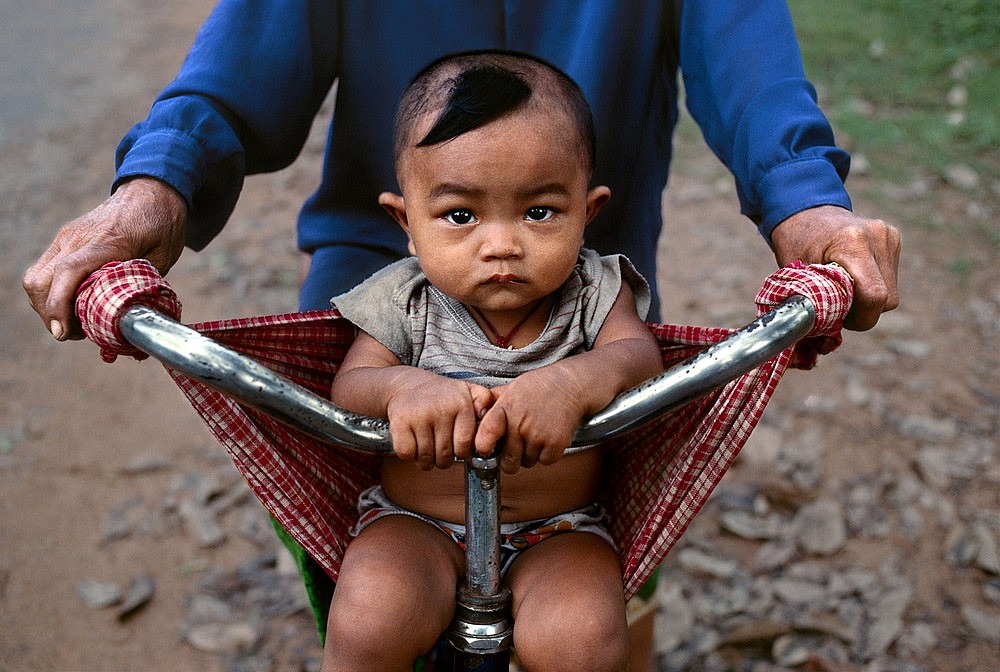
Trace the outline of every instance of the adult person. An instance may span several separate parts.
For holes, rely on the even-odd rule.
[[[856,298],[847,328],[866,330],[897,303],[898,232],[885,223],[855,215],[844,185],[850,157],[838,147],[805,76],[788,8],[782,0],[737,3],[719,0],[692,2],[573,0],[408,1],[222,0],[205,22],[177,78],[159,95],[146,120],[133,128],[119,145],[113,195],[92,211],[65,225],[22,281],[31,303],[57,341],[81,337],[71,312],[75,289],[88,274],[108,261],[144,257],[166,273],[187,245],[200,250],[221,230],[238,197],[244,175],[284,168],[298,155],[314,117],[331,86],[337,82],[336,106],[320,188],[305,204],[298,220],[298,244],[313,256],[300,301],[301,309],[327,307],[327,300],[405,253],[405,238],[378,206],[378,193],[395,190],[390,142],[393,104],[413,75],[425,64],[446,53],[467,49],[505,48],[537,54],[579,81],[594,110],[598,137],[594,182],[610,185],[615,197],[588,230],[587,245],[601,252],[625,252],[647,278],[655,278],[655,248],[661,224],[660,197],[667,178],[672,131],[677,118],[677,69],[683,74],[688,107],[712,149],[733,172],[742,209],[769,242],[780,265],[793,260],[841,263],[856,280]]]

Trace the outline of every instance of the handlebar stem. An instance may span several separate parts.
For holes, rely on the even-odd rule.
[[[448,639],[455,648],[469,654],[490,655],[508,651],[512,643],[513,623],[510,613],[510,590],[502,584],[500,552],[500,477],[499,450],[489,457],[475,457],[465,462],[466,490],[466,573],[464,585],[458,590],[456,612],[447,634]]]

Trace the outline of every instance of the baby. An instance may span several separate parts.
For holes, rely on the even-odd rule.
[[[430,650],[453,616],[456,587],[464,573],[464,474],[452,462],[494,452],[502,442],[503,573],[512,593],[515,651],[527,670],[624,670],[628,649],[621,570],[602,506],[595,501],[602,478],[602,455],[598,449],[562,458],[580,420],[602,409],[619,393],[662,371],[659,348],[642,320],[649,305],[649,289],[624,256],[603,257],[582,247],[584,229],[610,197],[608,186],[589,186],[595,154],[591,113],[581,91],[567,76],[535,58],[507,52],[470,52],[440,59],[419,74],[404,94],[396,116],[395,163],[401,194],[383,193],[378,200],[406,232],[412,256],[385,269],[332,302],[360,330],[332,386],[332,401],[353,411],[389,419],[395,455],[383,461],[379,485],[362,494],[355,537],[347,548],[330,610],[323,670],[410,670],[416,658]]]

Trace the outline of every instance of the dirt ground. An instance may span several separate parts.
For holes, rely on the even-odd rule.
[[[218,449],[161,368],[152,362],[103,364],[90,343],[56,344],[42,328],[20,289],[20,276],[64,223],[102,201],[112,175],[113,146],[174,72],[211,2],[103,1],[69,19],[46,23],[48,40],[25,71],[4,82],[4,96],[24,94],[24,109],[1,108],[0,237],[0,651],[0,670],[222,670],[220,658],[183,643],[178,626],[196,583],[207,567],[235,567],[261,553],[260,544],[235,534],[215,548],[203,548],[184,535],[147,533],[105,542],[108,513],[135,499],[161,500],[179,474],[205,469]],[[969,193],[931,176],[936,226],[911,226],[906,215],[921,205],[906,185],[884,185],[887,198],[856,203],[856,210],[889,220],[903,231],[904,257],[899,277],[904,305],[870,333],[850,334],[844,347],[811,372],[788,374],[773,404],[784,437],[821,437],[823,492],[837,494],[854,477],[863,473],[920,474],[916,458],[929,448],[957,452],[972,441],[987,445],[986,459],[972,472],[937,482],[932,491],[955,515],[927,521],[920,534],[851,539],[842,551],[824,563],[875,568],[892,556],[917,588],[911,610],[933,625],[942,644],[926,654],[927,670],[991,670],[1000,644],[970,635],[960,613],[963,604],[997,615],[983,591],[995,575],[946,560],[946,540],[959,520],[986,519],[995,543],[1000,529],[1000,459],[997,455],[1000,285],[996,255],[997,175],[978,190]],[[665,321],[735,326],[751,318],[753,293],[774,262],[751,225],[740,217],[724,170],[695,142],[681,144],[667,197],[661,282]],[[231,225],[204,253],[186,253],[170,275],[190,321],[291,311],[295,307],[297,255],[292,236],[296,208],[316,183],[323,137],[315,136],[297,164],[278,174],[250,179]],[[85,578],[125,583],[139,574],[155,576],[157,593],[149,604],[126,621],[84,604],[75,589]],[[37,26],[30,17],[0,9],[5,38],[24,43]],[[765,456],[741,460],[731,478],[752,481],[766,462],[766,440],[750,446]],[[131,475],[124,467],[149,455],[166,457],[170,467]],[[60,91],[31,109],[28,94],[38,87]],[[875,176],[861,176],[851,184],[880,187]],[[44,17],[51,2],[40,2],[36,16]],[[273,669],[299,669],[279,661]]]

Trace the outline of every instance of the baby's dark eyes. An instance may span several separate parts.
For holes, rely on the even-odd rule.
[[[462,209],[450,211],[445,215],[445,219],[451,223],[457,225],[465,225],[475,221],[475,217],[471,211]]]
[[[446,212],[443,216],[445,220],[454,225],[458,226],[462,226],[474,223],[478,221],[475,215],[471,210],[465,209],[457,209]],[[536,222],[541,222],[550,219],[555,213],[553,208],[545,206],[535,206],[528,209],[523,216],[525,220]]]
[[[552,208],[541,206],[535,206],[527,210],[524,218],[533,221],[544,221],[553,216],[554,212]]]

